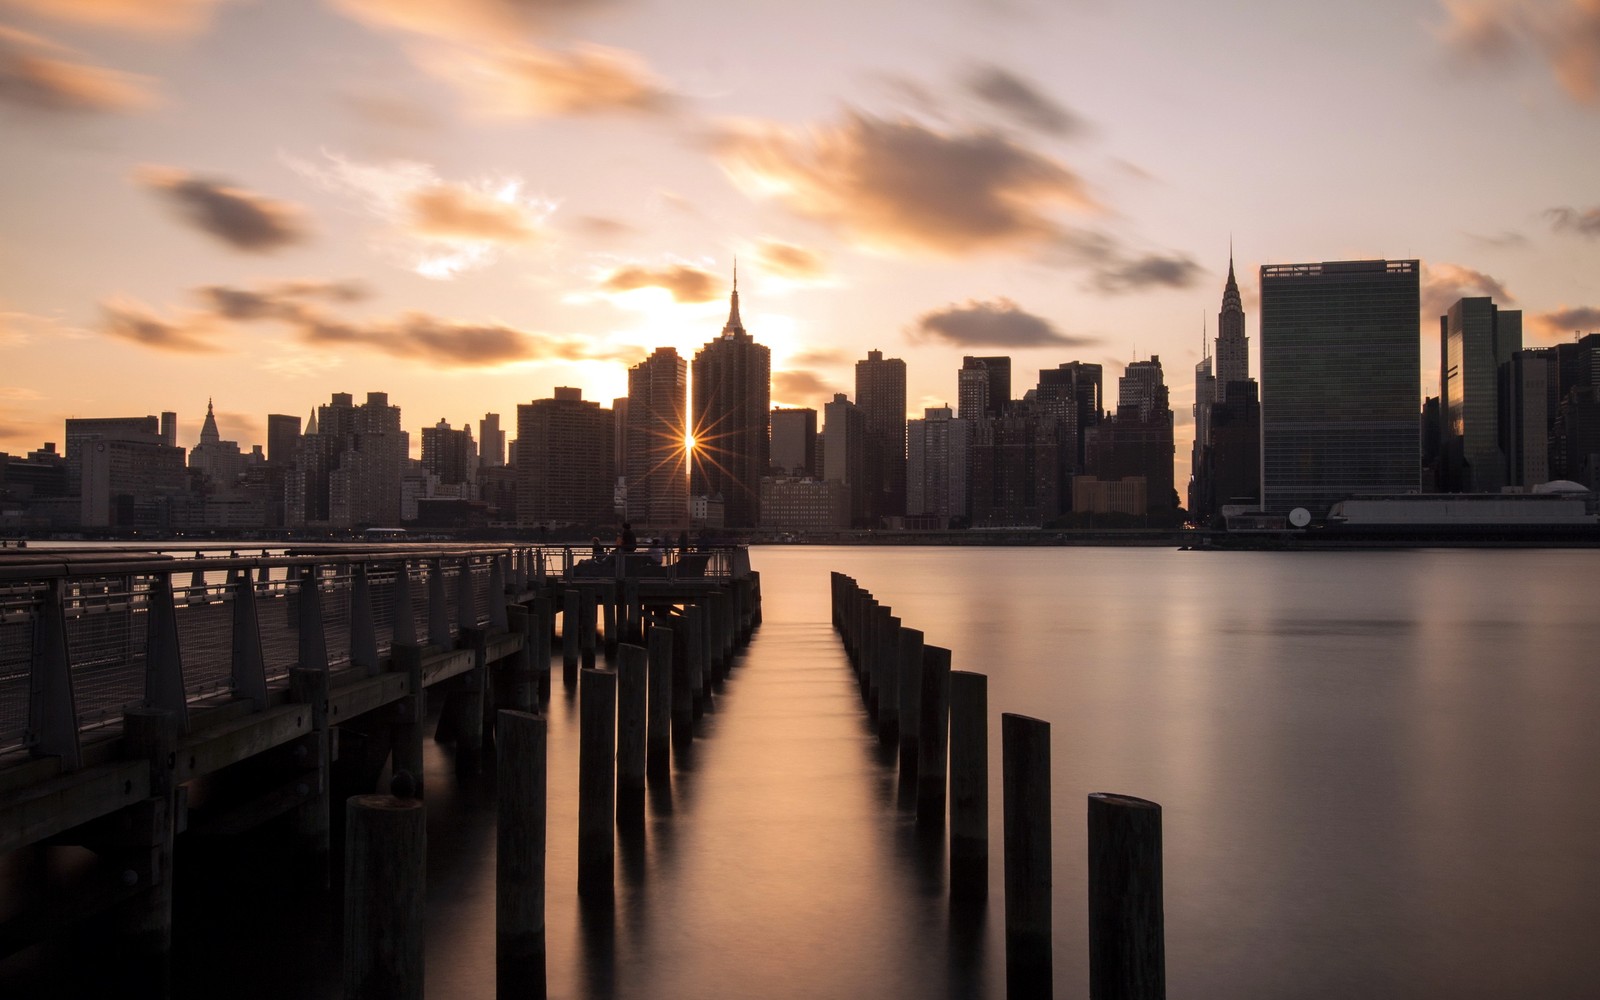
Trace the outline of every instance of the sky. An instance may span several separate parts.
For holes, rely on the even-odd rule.
[[[745,0],[0,0],[0,450],[21,453],[62,438],[65,417],[179,413],[179,444],[193,445],[210,399],[225,439],[264,444],[267,413],[305,415],[336,392],[387,391],[418,451],[421,427],[500,413],[514,435],[516,406],[570,385],[605,403],[626,393],[627,367],[662,345],[690,358],[725,322],[735,259],[744,327],[773,352],[773,405],[817,407],[854,387],[853,363],[874,349],[907,360],[909,416],[953,400],[962,355],[1010,354],[1018,396],[1042,369],[1073,360],[1104,363],[1108,404],[1126,362],[1160,356],[1177,418],[1177,481],[1187,479],[1194,366],[1214,331],[1231,247],[1248,315],[1252,375],[1257,371],[1256,269],[1263,263],[1419,257],[1424,266],[1419,397],[1437,393],[1437,315],[1460,295],[1485,295],[1523,312],[1527,347],[1600,328],[1600,0],[1353,0],[1331,3],[1068,0]]]

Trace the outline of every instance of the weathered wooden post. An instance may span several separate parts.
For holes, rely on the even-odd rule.
[[[595,668],[598,639],[597,630],[598,593],[596,588],[590,587],[581,590],[579,645],[583,670]]]
[[[644,642],[643,606],[641,595],[640,579],[629,577],[624,583],[625,620],[624,639],[630,642],[639,643]]]
[[[486,654],[487,634],[483,628],[473,625],[461,625],[459,635],[463,647],[471,650],[473,657],[473,667],[459,678],[459,686],[450,699],[449,705],[455,711],[456,769],[458,774],[472,774],[478,771],[484,744],[484,717],[485,689],[488,683]]]
[[[416,643],[415,612],[412,598],[410,569],[408,561],[400,560],[395,569],[395,580],[393,597],[391,645]]]
[[[1007,982],[1008,997],[1050,997],[1052,993],[1052,882],[1049,723],[1007,712],[1002,715],[1004,846]]]
[[[898,746],[899,720],[899,695],[898,670],[900,657],[899,642],[901,620],[898,616],[884,614],[878,637],[879,648],[876,660],[878,664],[878,703],[877,726],[880,739],[892,746]]]
[[[1165,1000],[1164,918],[1161,807],[1157,803],[1135,797],[1096,792],[1088,796],[1088,861],[1090,992],[1098,1000]]]
[[[950,675],[950,714],[949,733],[950,891],[953,900],[982,900],[987,894],[988,870],[987,678],[985,674],[953,670]]]
[[[616,815],[618,827],[628,829],[643,829],[645,805],[647,701],[647,650],[637,645],[622,642],[618,647],[617,676],[618,691],[617,712],[617,786]]]
[[[522,635],[522,647],[511,660],[508,689],[503,695],[507,707],[519,712],[535,712],[538,705],[538,678],[534,666],[537,637],[535,632],[537,618],[526,605],[510,604],[505,608],[509,632]]]
[[[695,647],[689,638],[694,617],[686,607],[684,612],[674,619],[675,627],[669,631],[674,637],[674,647],[671,659],[672,677],[671,712],[671,736],[673,743],[680,746],[691,742],[693,737],[694,703],[694,691],[698,690],[693,683],[691,664]]]
[[[451,640],[444,572],[442,562],[439,558],[429,560],[428,571],[428,644],[440,649],[447,649],[451,647]]]
[[[703,601],[685,605],[685,627],[687,662],[688,691],[693,719],[697,720],[702,717],[706,707],[705,696],[705,629],[706,619]]]
[[[541,704],[549,700],[551,692],[552,639],[554,631],[554,604],[550,598],[541,596],[532,601],[534,634],[535,642],[532,666],[538,682],[538,699]]]
[[[928,829],[943,824],[946,808],[947,745],[951,653],[948,649],[925,644],[920,705],[921,715],[918,728],[917,813],[918,824]]]
[[[303,704],[309,716],[309,731],[295,747],[297,762],[304,770],[299,788],[303,788],[304,802],[294,811],[294,827],[300,850],[310,860],[309,868],[318,884],[326,889],[330,879],[331,817],[329,772],[330,758],[329,735],[329,679],[327,670],[296,667],[290,671],[290,695],[293,701]]]
[[[422,1000],[424,993],[424,923],[426,836],[425,810],[421,799],[374,794],[350,797],[346,805],[346,841],[343,970],[345,1000]]]
[[[662,627],[651,627],[647,634],[648,657],[646,763],[648,777],[653,783],[670,777],[670,733],[673,692],[673,630]]]
[[[547,776],[546,719],[526,712],[503,710],[497,716],[498,829],[497,834],[496,929],[497,996],[502,1000],[545,995],[545,872],[547,816]]]
[[[577,589],[566,589],[564,593],[564,604],[561,636],[564,672],[563,676],[564,686],[569,689],[576,686],[578,678],[582,595]]]
[[[415,796],[421,799],[423,792],[423,752],[427,714],[425,690],[422,669],[424,647],[413,643],[397,642],[392,645],[391,654],[393,669],[397,672],[404,673],[407,679],[405,696],[393,703],[393,769],[395,773],[405,772],[413,778]]]
[[[919,630],[901,627],[898,638],[897,702],[899,718],[899,767],[902,781],[914,781],[917,772],[922,674],[924,651],[924,633]]]
[[[135,707],[124,712],[123,745],[128,756],[149,761],[150,798],[146,813],[135,825],[130,849],[134,852],[132,876],[145,884],[141,897],[131,901],[125,939],[129,962],[129,981],[137,991],[153,997],[167,997],[171,980],[173,873],[176,798],[175,759],[179,736],[179,719],[168,710]]]
[[[609,580],[600,583],[598,593],[603,615],[604,638],[604,649],[608,657],[614,653],[618,645],[618,608],[621,590],[619,580]]]
[[[376,629],[368,569],[365,563],[356,563],[351,568],[351,586],[349,598],[350,665],[361,669],[366,676],[375,676],[380,670]]]
[[[616,711],[617,675],[606,671],[585,668],[581,673],[580,714],[578,889],[580,895],[610,895],[613,891],[614,847],[614,761],[616,745]]]

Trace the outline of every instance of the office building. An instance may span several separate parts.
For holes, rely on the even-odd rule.
[[[278,414],[269,414],[267,418],[268,424],[268,434],[266,459],[270,465],[284,467],[292,464],[299,451],[301,435],[301,419],[297,416]]]
[[[1216,520],[1225,504],[1257,504],[1260,496],[1260,419],[1259,386],[1249,375],[1246,323],[1231,253],[1213,353],[1196,367],[1195,439],[1192,451],[1188,503],[1190,520],[1203,526]]]
[[[1119,397],[1115,417],[1091,429],[1087,445],[1087,472],[1102,481],[1117,481],[1131,476],[1144,479],[1149,515],[1164,518],[1176,510],[1177,502],[1173,487],[1174,421],[1159,355],[1147,360],[1130,362],[1119,379]]]
[[[869,527],[866,492],[868,451],[864,416],[858,407],[840,392],[824,407],[823,450],[823,479],[840,484],[846,489],[848,522],[852,526]]]
[[[1268,514],[1285,515],[1303,507],[1313,519],[1323,519],[1334,502],[1354,494],[1415,492],[1420,482],[1417,418],[1420,380],[1418,260],[1368,260],[1261,266],[1260,273],[1261,307],[1261,393],[1263,504]]]
[[[442,418],[432,427],[425,427],[422,431],[421,466],[442,486],[458,486],[472,481],[477,455],[470,424],[459,429],[453,429],[447,420]]]
[[[1003,356],[989,357],[965,356],[958,377],[958,393],[957,416],[962,419],[975,420],[984,416],[999,417],[1004,413],[1011,396],[1011,358]]]
[[[971,446],[971,422],[955,417],[951,407],[926,408],[922,419],[908,420],[907,518],[931,518],[938,529],[965,526],[968,516],[968,459]]]
[[[495,413],[486,413],[479,423],[478,445],[479,449],[479,469],[503,467],[506,463],[506,433],[500,426],[500,415]]]
[[[817,410],[809,408],[776,408],[771,411],[771,446],[770,457],[773,470],[779,474],[802,477],[820,478],[820,467],[817,461]]]
[[[686,446],[687,364],[672,347],[661,347],[629,371],[629,392],[626,402],[624,464],[627,492],[627,515],[637,528],[680,529],[688,523],[688,475]]]
[[[704,346],[693,359],[693,409],[691,423],[694,442],[690,487],[691,495],[721,501],[725,528],[752,528],[759,524],[759,481],[769,468],[769,420],[771,405],[771,360],[769,348],[755,342],[741,324],[736,274],[728,319],[720,336]]]
[[[1460,298],[1439,318],[1441,351],[1440,406],[1444,424],[1441,434],[1441,487],[1447,492],[1497,492],[1509,482],[1507,444],[1501,422],[1500,371],[1522,347],[1521,310],[1500,310],[1489,297]]]
[[[866,481],[864,485],[865,517],[870,526],[881,526],[887,519],[902,517],[906,512],[906,366],[903,359],[885,358],[880,350],[870,350],[866,358],[855,363],[855,401],[863,416],[867,450]]]
[[[517,521],[522,526],[608,526],[614,521],[613,502],[614,468],[613,455],[613,412],[583,398],[579,388],[557,387],[551,397],[518,406],[516,447]]]

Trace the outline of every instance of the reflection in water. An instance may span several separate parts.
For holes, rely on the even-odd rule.
[[[920,834],[891,749],[878,741],[828,619],[828,571],[848,572],[953,656],[953,666],[988,673],[991,712],[1019,711],[1052,721],[1056,993],[1087,993],[1084,796],[1097,790],[1141,795],[1164,805],[1168,977],[1175,995],[1194,997],[1580,997],[1600,981],[1600,900],[1599,824],[1600,675],[1589,660],[1600,639],[1589,596],[1600,553],[1576,552],[1197,553],[1132,549],[944,549],[775,547],[752,554],[763,580],[765,622],[688,746],[674,746],[672,785],[650,785],[644,829],[619,840],[615,906],[581,904],[576,896],[577,701],[559,687],[550,708],[547,931],[551,997],[1002,997],[1005,983],[998,726],[991,725],[990,884],[984,904],[951,909],[945,876],[946,833]],[[482,1000],[494,996],[493,772],[458,780],[448,747],[427,744],[430,848],[428,994]],[[190,897],[178,909],[182,996],[209,996],[222,980],[237,997],[337,997],[337,897],[292,902],[258,891],[255,911]],[[216,862],[203,880],[236,884]],[[201,856],[180,843],[179,868]]]

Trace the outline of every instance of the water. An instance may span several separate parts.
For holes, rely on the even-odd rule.
[[[576,899],[576,702],[557,685],[551,713],[547,933],[552,997],[1002,997],[1004,980],[998,712],[1018,711],[1052,722],[1056,995],[1087,995],[1085,795],[1102,790],[1153,798],[1164,806],[1168,979],[1173,997],[1588,997],[1600,990],[1600,847],[1600,725],[1599,623],[1588,588],[1600,561],[1591,551],[1189,552],[1156,549],[767,547],[751,554],[762,575],[765,619],[687,757],[678,759],[669,799],[654,798],[645,835],[619,843],[616,905],[584,908]],[[990,675],[992,884],[987,912],[952,918],[942,879],[944,839],[920,837],[898,798],[893,758],[876,744],[828,617],[828,571],[848,572],[933,643],[953,649],[953,666]],[[337,997],[338,917],[324,897],[244,895],[252,866],[187,862],[181,840],[178,863],[189,893],[178,915],[181,994],[210,997],[223,976],[237,997]],[[456,780],[449,747],[429,744],[429,996],[493,997],[494,777]]]

